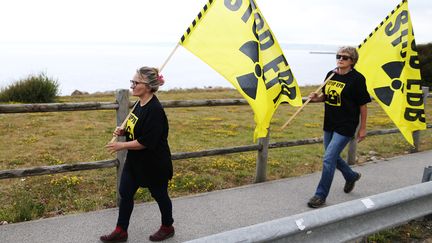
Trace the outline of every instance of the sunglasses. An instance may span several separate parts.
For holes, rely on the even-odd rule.
[[[337,54],[336,57],[337,60],[340,60],[341,59],[345,61],[351,59],[352,61],[352,58],[350,56],[342,55]]]
[[[132,86],[136,86],[141,83],[144,84],[144,82],[134,81],[136,80],[130,80],[130,82]]]

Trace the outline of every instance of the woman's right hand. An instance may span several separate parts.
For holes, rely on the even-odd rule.
[[[116,128],[113,134],[115,136],[123,136],[125,132],[123,131],[125,130],[120,127],[116,127]]]
[[[312,101],[318,101],[319,94],[315,92],[311,92],[309,95],[309,99]]]

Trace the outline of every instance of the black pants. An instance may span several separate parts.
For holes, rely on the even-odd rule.
[[[129,171],[124,169],[122,173],[119,190],[121,198],[120,202],[119,213],[117,224],[119,226],[126,230],[128,229],[130,218],[133,210],[134,204],[134,196],[139,187],[136,182],[132,177]],[[148,187],[152,197],[155,199],[159,207],[161,214],[162,221],[162,225],[167,226],[171,226],[174,221],[172,217],[172,204],[168,194],[168,181],[162,184],[149,186]]]

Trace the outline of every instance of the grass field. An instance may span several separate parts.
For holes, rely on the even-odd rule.
[[[115,123],[115,110],[111,111],[91,111],[11,114],[0,114],[0,126],[3,131],[0,135],[0,170],[94,161],[115,158],[103,147],[111,138]],[[17,222],[65,214],[115,207],[116,197],[115,193],[116,173],[115,168],[16,179],[0,180],[0,221]],[[166,108],[170,126],[169,142],[172,152],[189,152],[206,149],[253,144],[254,123],[252,109],[248,106],[238,106],[182,108]],[[256,151],[236,154],[174,161],[174,177],[170,184],[170,194],[174,197],[227,188],[253,183],[255,173]],[[299,176],[320,170],[323,151],[322,144],[273,149],[269,151],[267,174],[268,180]],[[286,105],[281,105],[274,116],[271,125],[271,142],[292,140],[322,136],[323,104],[309,104],[284,131],[279,129],[297,108]],[[411,148],[400,134],[370,136],[358,146],[358,164],[370,160],[370,151],[375,151],[379,159],[407,153]],[[157,95],[160,100],[180,100],[241,98],[237,91],[230,89],[218,89],[204,90],[194,89],[159,92]],[[375,101],[368,105],[368,130],[395,128],[393,124]],[[115,101],[114,95],[59,97],[60,102]],[[421,137],[420,150],[432,150],[432,138],[431,131],[423,131]],[[148,192],[140,189],[135,199],[139,202],[152,200]],[[302,93],[304,97],[317,87],[301,87]],[[426,107],[427,121],[431,120],[431,101]]]

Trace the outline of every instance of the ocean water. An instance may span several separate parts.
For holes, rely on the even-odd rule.
[[[85,91],[90,93],[116,90],[129,88],[129,81],[138,67],[145,66],[160,67],[175,47],[175,43],[27,43],[0,43],[0,88],[6,87],[13,82],[24,78],[31,74],[38,74],[42,72],[57,80],[60,85],[61,95],[69,95],[75,90]],[[176,51],[163,70],[162,73],[166,81],[161,90],[184,88],[225,87],[233,87],[230,83],[201,60],[180,46]],[[300,86],[318,84],[322,82],[326,73],[336,65],[334,56],[337,46],[294,44],[281,44],[282,48],[286,58],[297,81]]]

